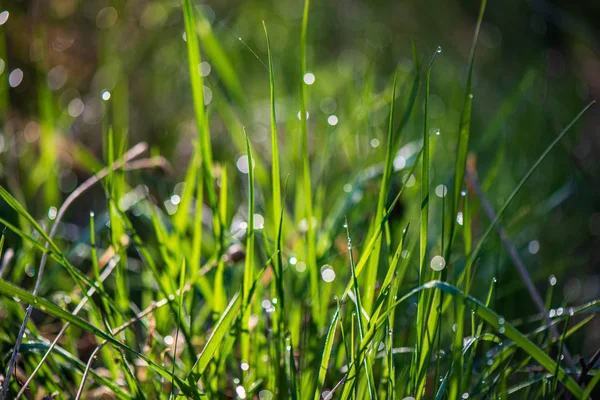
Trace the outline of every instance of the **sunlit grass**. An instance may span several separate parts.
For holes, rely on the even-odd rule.
[[[456,125],[441,133],[434,123],[433,82],[444,75],[447,62],[440,47],[423,56],[413,40],[411,53],[391,70],[374,62],[358,87],[354,78],[345,75],[343,62],[333,73],[315,59],[311,2],[304,0],[295,33],[296,54],[275,51],[282,28],[258,17],[250,26],[265,48],[257,51],[234,33],[233,42],[217,34],[203,8],[188,0],[175,7],[185,42],[176,38],[183,73],[170,78],[185,83],[186,109],[176,116],[193,135],[172,135],[185,148],[186,160],[172,160],[181,181],[171,191],[171,177],[159,175],[158,166],[166,169],[162,148],[153,147],[151,157],[141,158],[148,147],[144,142],[127,149],[133,139],[128,108],[134,87],[121,69],[111,94],[101,98],[102,162],[78,142],[69,148],[70,159],[92,176],[61,201],[60,169],[53,169],[64,153],[55,143],[60,141],[59,102],[43,76],[36,91],[40,125],[39,153],[23,150],[23,157],[34,161],[31,176],[22,183],[13,176],[1,182],[0,299],[0,367],[4,374],[2,399],[54,396],[61,398],[237,398],[346,399],[589,398],[600,380],[594,359],[574,365],[568,347],[581,348],[574,339],[589,325],[598,309],[598,300],[580,305],[558,297],[551,282],[543,302],[540,289],[511,240],[520,233],[502,219],[529,190],[533,174],[552,169],[545,161],[574,128],[593,102],[569,120],[556,116],[552,121],[564,128],[547,131],[548,144],[536,146],[534,160],[515,172],[512,187],[497,189],[506,197],[491,203],[486,197],[506,171],[504,130],[519,101],[519,93],[532,85],[532,72],[525,72],[516,91],[503,101],[496,117],[482,122],[485,134],[473,145],[476,99],[486,94],[472,83],[477,66],[476,53],[487,1],[481,2],[460,94],[446,100],[457,111]],[[233,47],[238,46],[260,60],[255,77],[260,93],[248,92]],[[500,289],[525,287],[518,301],[538,310],[534,316],[524,307],[506,318],[496,298]],[[485,163],[487,174],[468,158],[490,143],[502,143],[496,158]],[[99,61],[107,65],[124,61],[105,36]],[[509,278],[499,282],[493,262],[505,252],[516,266],[506,265]],[[0,115],[8,113],[8,86],[0,82]],[[0,57],[5,58],[4,35],[0,30]],[[264,96],[268,101],[254,110],[253,101]],[[43,214],[33,193],[42,192]],[[201,72],[204,59],[215,72]],[[42,64],[37,74],[48,73]]]

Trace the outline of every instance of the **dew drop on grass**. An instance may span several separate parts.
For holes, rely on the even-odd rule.
[[[236,162],[236,165],[239,171],[245,174],[247,174],[249,171],[248,157],[247,155],[243,155],[238,158]]]
[[[445,197],[447,193],[447,188],[445,185],[441,184],[437,186],[435,190],[436,195],[441,198]]]
[[[243,362],[240,364],[240,368],[244,371],[250,370],[249,369],[249,364],[247,362]]]
[[[408,396],[406,397],[405,397],[401,400],[414,400],[416,399],[412,396]]]
[[[393,161],[394,170],[397,171],[402,169],[405,168],[406,164],[406,160],[404,156],[399,155],[395,157]]]
[[[109,91],[105,90],[101,92],[101,97],[104,101],[108,101],[111,97],[111,93]]]
[[[411,175],[405,174],[402,180],[406,187],[411,187],[415,185],[416,181],[416,179],[414,175],[413,174],[409,174]]]
[[[564,309],[561,307],[556,310],[556,315],[558,316],[562,316],[564,312]]]
[[[296,257],[292,257],[289,259],[289,263],[292,265],[296,265],[297,264],[297,260]]]
[[[330,283],[334,281],[336,276],[335,272],[332,266],[328,264],[326,264],[321,267],[321,276],[324,281],[328,283]]]
[[[464,219],[463,212],[458,212],[457,215],[457,223],[462,226],[464,222]]]
[[[29,277],[33,277],[35,275],[35,271],[34,267],[30,264],[28,264],[25,268],[25,272]]]
[[[253,228],[256,230],[263,229],[264,227],[264,217],[260,214],[254,214],[254,219]]]
[[[549,312],[549,317],[552,318],[556,316],[556,310],[552,309]]]
[[[463,398],[461,399],[468,399],[469,397],[469,393],[465,393],[467,392],[463,393],[461,397]]]
[[[435,132],[436,136],[440,136],[441,132],[440,129],[436,129]]]
[[[442,51],[442,50],[441,46],[438,46],[436,50],[438,52],[436,53],[441,53]]]
[[[174,341],[174,338],[172,336],[168,335],[169,336],[165,336],[164,339],[165,344],[169,346],[173,345]]]
[[[469,93],[469,98],[472,99],[474,97],[472,93],[470,95]]]
[[[306,113],[306,118],[304,119],[308,120],[310,116],[309,112],[307,110]],[[301,119],[301,111],[298,111],[298,112],[297,116],[300,121]]]
[[[380,142],[377,138],[373,138],[370,142],[371,147],[375,148],[379,147],[380,143]]]
[[[329,125],[333,126],[337,125],[339,121],[337,116],[335,115],[330,115],[327,120]]]
[[[345,184],[343,187],[344,192],[349,193],[352,191],[352,185],[350,184]]]
[[[303,78],[304,83],[308,85],[312,85],[315,81],[315,75],[312,73],[309,72],[305,74]]]
[[[556,279],[555,275],[550,275],[549,280],[549,282],[551,286],[555,286],[557,282],[557,277]]]
[[[445,260],[442,256],[438,255],[433,257],[430,263],[430,267],[435,271],[441,271],[445,268],[446,264]]]

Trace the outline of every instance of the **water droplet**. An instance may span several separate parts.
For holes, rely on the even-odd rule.
[[[435,135],[438,136],[440,136],[441,132],[440,129],[436,129],[435,131]]]
[[[58,211],[56,207],[53,206],[49,208],[48,213],[48,217],[50,220],[54,220],[57,216],[57,211]]]
[[[242,386],[237,386],[236,389],[236,393],[240,399],[245,399],[247,396],[245,388]]]
[[[464,222],[464,217],[463,212],[458,212],[457,215],[457,223],[462,226]]]
[[[558,316],[562,316],[564,312],[564,309],[561,307],[556,310],[556,315]]]
[[[473,98],[473,94],[471,94],[473,93],[469,94],[469,98],[472,99]]]
[[[304,84],[311,85],[315,82],[315,75],[312,73],[308,72],[303,77]]]
[[[395,157],[393,163],[395,172],[396,171],[400,170],[406,167],[406,161],[405,157],[399,155]]]
[[[237,167],[239,171],[245,174],[249,173],[249,169],[248,156],[246,155],[242,155],[237,159],[236,164]]]
[[[570,316],[574,316],[574,310],[573,308],[569,308],[569,314]]]
[[[380,142],[377,138],[373,138],[370,142],[371,147],[375,148],[379,147],[380,143]]]
[[[164,341],[166,345],[170,346],[173,345],[174,341],[174,338],[172,336],[168,335],[164,337]]]
[[[338,124],[338,117],[335,115],[330,115],[327,120],[329,125],[334,126]]]
[[[204,61],[202,61],[199,66],[199,71],[201,76],[204,77],[208,76],[210,74],[211,70],[211,66],[208,62]]]
[[[5,10],[0,13],[0,25],[4,25],[7,21],[9,17],[9,12]]]
[[[505,328],[504,326],[500,326],[498,330],[499,333],[502,334],[505,332]]]
[[[28,264],[25,268],[25,272],[29,277],[33,277],[35,274],[35,268],[30,264]]]
[[[416,181],[415,175],[411,174],[410,175],[406,174],[403,176],[402,182],[407,186],[405,187],[411,187],[415,185]]]
[[[101,97],[104,101],[108,101],[111,97],[111,93],[109,91],[105,90],[101,92]]]
[[[447,192],[447,188],[445,185],[441,184],[435,188],[435,192],[438,197],[442,198],[446,196]]]
[[[502,325],[505,323],[505,319],[502,317],[501,316],[498,320],[498,322],[501,326]]]
[[[93,218],[95,217],[95,214],[92,210],[89,214],[90,217]]]
[[[336,275],[334,270],[332,266],[328,264],[326,264],[321,267],[321,276],[324,281],[328,283],[333,282],[335,279]]]
[[[551,286],[555,286],[557,282],[557,277],[556,279],[555,275],[550,275],[549,280],[549,282]]]
[[[300,121],[301,119],[301,111],[298,111],[298,112],[297,116]],[[309,116],[309,112],[307,110],[306,112],[306,118],[304,119],[308,120],[310,115]]]
[[[240,364],[240,368],[244,371],[250,370],[249,369],[249,364],[247,362],[243,362]]]
[[[270,308],[272,304],[271,303],[268,299],[266,299],[261,302],[261,306],[265,309],[266,309]]]
[[[538,253],[540,248],[540,244],[537,240],[533,240],[529,243],[528,248],[529,252],[534,255]]]
[[[461,397],[463,398],[461,399],[468,399],[469,397],[469,393],[465,393],[467,392],[463,393]]]
[[[438,255],[433,257],[430,263],[430,267],[435,271],[441,271],[445,268],[446,264],[445,260],[442,256]]]
[[[296,257],[292,257],[289,259],[289,263],[292,265],[296,265],[297,264],[297,260]]]
[[[38,304],[39,301],[37,297],[34,297],[33,302],[34,304]]]
[[[256,230],[265,228],[264,227],[264,217],[260,214],[254,214],[254,219],[253,228]]]
[[[556,310],[552,309],[549,312],[549,317],[552,318],[556,316]]]
[[[442,51],[442,50],[441,46],[438,46],[436,50],[438,52],[436,53],[441,53]]]
[[[22,83],[24,75],[22,70],[19,68],[17,68],[10,73],[9,78],[9,85],[14,88],[18,86]]]

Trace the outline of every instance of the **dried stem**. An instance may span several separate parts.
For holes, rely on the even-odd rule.
[[[49,249],[51,241],[57,231],[61,221],[70,205],[82,194],[95,184],[107,176],[110,172],[123,167],[127,162],[143,153],[147,148],[147,143],[141,142],[134,146],[122,156],[122,158],[116,161],[109,167],[104,168],[88,179],[68,196],[59,209],[55,220],[50,232],[49,237],[50,241],[46,241],[45,248]],[[0,395],[0,400],[4,400],[6,396],[13,371],[15,367],[20,347],[25,330],[33,309],[31,303],[27,308],[23,322],[18,333],[12,355],[10,359]],[[48,255],[47,251],[42,255],[33,292],[34,297],[38,293]]]
[[[550,327],[550,331],[552,336],[555,340],[559,340],[561,336],[556,327],[552,323],[548,315],[544,302],[533,281],[527,269],[519,256],[517,251],[514,245],[511,241],[502,225],[498,221],[494,226],[500,237],[507,251],[509,256],[516,268],[530,295],[530,296],[539,312],[543,315],[545,321]],[[482,208],[490,220],[496,221],[496,214],[491,204],[483,192],[473,171],[467,169],[466,177],[471,188],[473,188],[480,200]],[[571,368],[575,368],[574,362],[565,344],[563,347],[563,354],[567,365]]]

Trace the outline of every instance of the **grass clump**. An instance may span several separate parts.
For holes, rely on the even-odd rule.
[[[142,142],[127,150],[126,145],[136,137],[122,107],[132,102],[126,81],[121,79],[114,92],[103,91],[100,124],[103,159],[76,142],[67,154],[90,176],[58,204],[62,185],[38,172],[58,161],[59,153],[49,143],[64,128],[55,114],[59,102],[44,83],[39,88],[40,118],[43,126],[34,189],[21,189],[20,182],[6,177],[0,187],[2,236],[0,274],[0,366],[4,372],[1,398],[239,398],[344,399],[591,398],[598,382],[597,355],[576,364],[568,348],[584,353],[575,340],[587,329],[597,311],[598,300],[579,302],[553,299],[552,282],[544,303],[539,292],[542,279],[529,268],[512,241],[527,229],[527,222],[507,220],[513,207],[535,223],[526,198],[530,178],[553,167],[544,162],[594,103],[590,103],[569,119],[555,118],[565,127],[544,146],[537,146],[533,160],[512,184],[505,201],[490,203],[486,196],[497,177],[502,159],[491,160],[486,177],[472,160],[482,144],[473,145],[473,116],[482,93],[475,87],[476,53],[487,1],[483,0],[473,25],[473,37],[462,94],[455,99],[460,116],[444,135],[431,127],[435,112],[432,86],[445,67],[444,52],[437,46],[428,64],[423,63],[418,39],[412,41],[411,69],[394,62],[393,72],[371,70],[359,93],[352,79],[339,75],[339,82],[328,82],[339,101],[308,89],[317,82],[309,67],[317,69],[311,45],[311,4],[304,0],[296,42],[299,51],[283,69],[273,46],[273,30],[267,18],[262,23],[266,61],[239,37],[238,41],[261,62],[256,76],[268,97],[259,119],[265,130],[267,146],[252,122],[252,92],[246,90],[225,41],[214,32],[206,10],[191,0],[182,0],[170,15],[185,33],[185,44],[176,42],[187,62],[186,74],[171,79],[188,79],[186,117],[195,134],[174,138],[189,146],[184,177],[163,201],[160,186],[170,186],[169,164],[162,147]],[[501,120],[492,120],[488,141],[503,140],[499,125],[505,123],[517,101],[513,94],[500,109]],[[502,302],[519,289],[518,301],[533,305],[506,316]],[[42,219],[32,194],[44,190]],[[167,9],[162,10],[140,20],[151,27]],[[100,56],[103,62],[127,61],[109,51]],[[201,71],[213,65],[219,78]],[[7,101],[1,100],[0,112],[7,116]],[[528,86],[529,72],[518,85]],[[210,133],[226,131],[227,139]],[[260,18],[252,25],[260,32]],[[294,100],[281,93],[291,90]],[[298,113],[285,108],[291,102]]]

